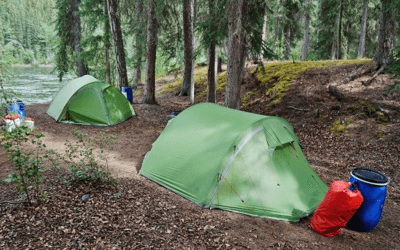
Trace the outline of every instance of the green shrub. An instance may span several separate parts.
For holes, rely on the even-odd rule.
[[[26,64],[30,64],[34,62],[35,60],[34,52],[31,50],[25,50],[23,54],[23,58],[22,58],[24,63]]]

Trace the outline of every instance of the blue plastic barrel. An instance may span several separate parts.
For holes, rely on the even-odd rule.
[[[131,87],[121,87],[121,91],[124,96],[126,97],[129,102],[132,102],[133,100],[133,92]]]
[[[22,101],[20,100],[18,100],[17,103],[19,107],[19,109],[18,113],[20,117],[21,120],[24,120],[26,116],[25,117],[24,105]]]
[[[22,101],[18,101],[18,102],[14,104],[10,104],[9,108],[8,106],[8,112],[6,113],[12,112],[10,113],[18,114],[20,119],[22,120],[25,119],[24,103],[23,105]]]
[[[357,231],[364,232],[369,232],[373,230],[378,224],[381,218],[387,192],[387,185],[389,184],[389,180],[386,176],[381,173],[377,171],[359,168],[357,168],[351,171],[350,176],[349,182],[354,183],[358,188],[363,196],[364,200],[361,206],[353,216],[348,222],[346,226],[350,229]]]

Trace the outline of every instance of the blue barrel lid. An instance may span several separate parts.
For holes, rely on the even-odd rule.
[[[370,182],[376,184],[388,184],[389,180],[386,176],[379,172],[374,170],[359,168],[355,168],[357,169],[352,170],[351,174],[355,177],[365,181]]]

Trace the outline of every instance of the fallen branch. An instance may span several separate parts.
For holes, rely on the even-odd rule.
[[[374,79],[379,75],[386,66],[387,65],[383,65],[370,79],[365,82],[363,82],[364,87],[365,86],[369,86]]]
[[[5,204],[21,204],[28,203],[29,205],[29,202],[27,201],[14,202],[12,201],[2,201],[1,200],[0,205]]]
[[[373,66],[369,67],[369,68],[354,72],[344,79],[341,80],[333,83],[328,86],[328,92],[330,93],[339,99],[343,99],[345,98],[344,94],[341,93],[336,90],[337,86],[348,83],[349,82],[361,76],[370,72],[371,72],[374,67]]]
[[[302,111],[309,111],[309,109],[306,109],[298,108],[291,106],[289,106],[287,107],[291,108],[295,110]]]

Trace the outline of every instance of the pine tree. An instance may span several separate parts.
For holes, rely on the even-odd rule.
[[[182,0],[183,6],[183,23],[184,29],[183,27],[184,37],[184,55],[185,61],[183,79],[180,95],[185,96],[190,95],[191,103],[194,103],[194,78],[193,80],[194,74],[194,46],[195,48],[194,39],[194,12],[195,14],[194,5],[194,0]]]
[[[357,58],[362,58],[364,57],[365,47],[366,29],[368,14],[368,0],[364,0],[363,5],[363,12],[361,21],[361,25],[359,43]]]
[[[310,9],[309,11],[310,4],[310,0],[305,0],[305,9],[304,28],[304,35],[302,47],[302,52],[301,59],[302,61],[306,61],[307,60],[309,41],[309,32],[310,26],[309,28],[310,22]]]
[[[136,3],[136,16],[135,21],[137,22],[136,26],[135,43],[135,64],[135,68],[133,76],[134,77],[134,81],[133,85],[136,87],[140,85],[141,83],[141,66],[144,48],[142,40],[143,40],[143,33],[144,33],[142,28],[144,23],[145,23],[143,19],[144,19],[143,8],[143,0],[137,0]]]
[[[394,35],[394,31],[395,11],[393,7],[390,7],[390,0],[381,0],[381,14],[379,22],[378,39],[374,60],[374,64],[375,64],[377,68],[390,64],[392,60],[392,49],[394,44],[393,41]]]
[[[240,90],[242,79],[242,74],[245,56],[245,34],[243,31],[243,26],[242,22],[243,14],[243,0],[228,0],[228,6],[229,10],[228,13],[228,31],[229,29],[228,53],[227,72],[225,100],[225,106],[230,108],[239,109],[240,103]]]
[[[117,66],[118,76],[118,87],[124,87],[128,86],[128,81],[126,64],[125,57],[124,44],[119,17],[117,16],[118,4],[118,0],[107,0],[109,20],[110,22],[111,32],[113,40],[114,48],[114,52]]]
[[[147,37],[147,43],[146,66],[146,77],[145,81],[143,99],[143,103],[152,104],[156,104],[155,91],[155,76],[156,60],[157,44],[157,40],[158,22],[156,14],[157,0],[150,0],[148,12]]]

